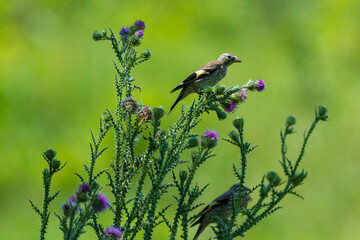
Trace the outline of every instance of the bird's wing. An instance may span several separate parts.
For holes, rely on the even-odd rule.
[[[182,88],[186,85],[196,80],[198,80],[210,75],[210,74],[214,72],[219,68],[220,65],[221,64],[216,61],[213,61],[208,63],[190,75],[181,83],[175,88],[169,92],[171,93],[177,90]]]
[[[215,208],[221,204],[221,201],[218,201],[220,202],[214,200],[213,202],[212,202],[208,205],[199,213],[200,215],[200,216],[192,221],[192,223],[191,227],[195,226],[196,225],[201,222],[202,217],[207,213],[214,208]]]
[[[213,209],[219,206],[223,203],[229,201],[230,197],[231,199],[232,192],[230,191],[228,191],[218,197],[203,209],[200,213],[200,218],[194,219],[193,223],[191,226],[191,227],[201,222],[201,217],[208,212]],[[196,222],[194,221],[197,220]]]

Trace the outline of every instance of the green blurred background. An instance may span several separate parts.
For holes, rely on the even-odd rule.
[[[308,171],[308,178],[298,191],[305,196],[305,202],[292,196],[281,203],[284,208],[248,232],[246,239],[357,239],[360,234],[359,167],[359,125],[360,53],[359,49],[360,33],[359,22],[360,2],[355,0],[305,1],[265,0],[251,1],[229,0],[219,1],[95,1],[47,0],[29,1],[14,0],[0,2],[0,224],[1,239],[37,239],[39,220],[29,205],[28,198],[40,205],[42,196],[41,171],[45,165],[40,154],[50,146],[58,151],[58,157],[69,164],[54,180],[54,188],[62,188],[60,196],[52,206],[52,211],[60,211],[60,205],[75,189],[79,183],[73,172],[83,173],[82,164],[88,162],[90,130],[97,131],[100,114],[107,108],[113,109],[115,104],[113,84],[114,72],[112,61],[115,57],[108,42],[94,42],[91,37],[93,30],[111,27],[118,33],[120,28],[140,19],[147,23],[143,43],[139,50],[150,48],[153,58],[136,69],[132,74],[143,91],[135,96],[150,106],[163,106],[167,111],[177,96],[167,93],[194,70],[226,51],[233,53],[243,60],[242,64],[232,66],[222,83],[228,85],[242,84],[250,78],[266,80],[267,88],[262,94],[250,93],[247,102],[225,120],[220,123],[214,114],[206,115],[196,130],[199,134],[210,128],[216,128],[222,138],[232,129],[231,121],[237,116],[246,117],[246,140],[261,146],[250,155],[247,185],[252,186],[258,183],[264,173],[273,169],[280,172],[280,147],[279,132],[288,114],[297,117],[296,134],[291,137],[289,144],[290,158],[298,154],[303,132],[310,126],[316,105],[326,105],[329,110],[330,121],[319,125],[310,141],[302,166]],[[207,203],[232,185],[235,179],[231,171],[231,163],[238,161],[238,151],[223,141],[215,150],[216,156],[205,163],[196,180],[202,185],[210,183],[207,192],[200,200]],[[47,239],[61,239],[56,218],[52,215]],[[112,136],[103,143],[111,148],[99,163],[99,168],[106,165],[112,158]],[[180,111],[179,105],[171,115],[163,119],[164,127],[174,122]],[[162,225],[154,235],[154,239],[166,239],[166,228]],[[111,224],[108,214],[103,214],[104,225]],[[197,96],[193,95],[182,102],[188,105]],[[81,239],[96,239],[91,231]],[[209,228],[202,238],[214,236]],[[190,237],[196,232],[191,228]]]

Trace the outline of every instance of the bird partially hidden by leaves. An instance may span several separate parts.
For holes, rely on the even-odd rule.
[[[200,224],[198,229],[195,235],[194,240],[196,240],[199,236],[210,223],[216,223],[216,216],[222,219],[226,219],[231,216],[232,208],[232,199],[236,200],[239,192],[240,184],[234,184],[229,190],[218,197],[214,200],[200,212],[200,217],[190,226],[192,227],[198,224]],[[243,198],[241,202],[241,207],[244,208],[247,206],[248,202],[252,200],[251,196],[247,193]],[[251,190],[244,186],[243,189],[243,193]]]
[[[189,94],[194,93],[202,94],[203,89],[209,86],[211,87],[215,85],[226,76],[227,70],[228,67],[235,62],[242,62],[236,56],[230,53],[224,53],[219,56],[217,60],[209,62],[193,73],[189,76],[181,83],[177,87],[170,91],[170,94],[180,89],[182,89],[178,97],[175,102],[170,109],[169,114],[177,104],[181,100],[187,97]]]

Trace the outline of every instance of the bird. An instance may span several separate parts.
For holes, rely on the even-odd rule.
[[[237,197],[240,186],[241,185],[237,183],[232,186],[229,190],[218,197],[214,200],[208,205],[200,212],[200,217],[190,226],[192,227],[198,224],[200,224],[198,229],[195,235],[193,240],[196,240],[208,225],[212,223],[216,223],[215,217],[217,216],[222,219],[226,219],[231,216],[232,209],[231,204],[232,206],[232,196]],[[241,207],[246,207],[247,203],[253,199],[247,194],[242,200]],[[244,186],[243,188],[243,192],[251,190]]]
[[[175,102],[170,109],[169,114],[177,104],[181,100],[187,97],[189,94],[194,93],[202,94],[202,90],[206,87],[210,86],[211,87],[215,85],[226,76],[227,68],[234,63],[237,62],[241,63],[241,61],[234,55],[230,53],[222,53],[217,59],[206,64],[190,75],[181,83],[176,87],[170,91],[169,95],[170,94],[180,89],[182,89],[178,97]]]

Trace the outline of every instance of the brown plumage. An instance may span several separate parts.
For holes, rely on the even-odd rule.
[[[206,64],[186,78],[186,79],[170,92],[171,93],[180,89],[182,89],[178,97],[175,102],[170,109],[169,114],[173,109],[179,101],[183,99],[192,93],[196,93],[201,94],[203,89],[208,86],[212,87],[215,85],[226,76],[228,66],[235,62],[241,62],[236,56],[230,53],[224,53],[219,56],[217,60],[210,62]]]

